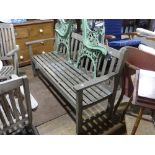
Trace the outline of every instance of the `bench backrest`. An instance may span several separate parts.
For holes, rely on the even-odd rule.
[[[31,127],[32,123],[32,113],[31,108],[30,95],[28,83],[28,80],[26,76],[25,76],[14,79],[13,79],[5,81],[0,83],[0,134],[7,134],[16,133],[16,132],[21,130],[25,127]],[[20,87],[23,86],[25,96],[23,96],[20,92]]]
[[[108,54],[107,55],[99,54],[97,58],[97,64],[96,75],[97,77],[108,74],[112,72],[116,72],[119,73],[123,70],[122,69],[125,59],[125,48],[123,48],[119,50],[114,49],[110,47],[107,47]],[[76,66],[77,68],[77,63],[80,53],[81,47],[83,43],[82,42],[82,35],[78,34],[73,32],[71,36],[71,58],[72,64]],[[83,71],[88,75],[93,78],[94,78],[93,74],[94,68],[92,60],[89,57],[85,56],[84,57],[80,59],[80,64],[78,65],[78,69],[79,68]],[[65,48],[62,47],[60,52],[64,54],[64,57],[66,52]]]
[[[16,45],[15,37],[14,32],[14,28],[12,24],[7,24],[1,23],[0,26],[0,59],[4,59],[2,58],[7,57],[7,53],[12,50],[15,49]]]
[[[120,51],[105,46],[103,43],[102,45],[100,39],[99,41],[99,36],[103,34],[102,33],[99,28],[99,30],[95,30],[93,31],[89,28],[87,20],[83,19],[82,22],[82,35],[72,32],[71,34],[71,23],[70,21],[66,27],[64,22],[59,23],[61,26],[66,28],[65,30],[64,37],[58,33],[60,32],[56,31],[59,37],[58,37],[60,41],[57,42],[59,47],[58,51],[64,54],[64,58],[65,56],[69,61],[71,63],[85,72],[85,73],[94,78],[103,75],[110,73],[114,71],[120,72],[122,63],[124,58],[124,52],[123,54],[121,49]],[[60,25],[59,28],[57,25],[58,30],[61,30],[61,29]]]

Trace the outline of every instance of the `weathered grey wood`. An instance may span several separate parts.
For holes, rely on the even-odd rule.
[[[73,60],[76,61],[77,59],[76,58],[78,53],[76,52],[79,51],[78,48],[78,44],[79,44],[78,40],[75,40],[75,43],[73,55]]]
[[[14,97],[13,91],[10,91],[9,94],[9,98],[12,104],[12,106],[13,114],[16,120],[18,121],[20,117],[20,114],[16,106],[16,103]]]
[[[48,56],[47,58],[46,54],[45,56],[47,59],[50,58],[51,58],[51,59],[49,59],[49,63],[50,61],[50,60],[56,64],[59,66],[57,66],[55,65],[56,70],[60,70],[60,73],[64,75],[64,77],[68,77],[66,80],[71,82],[72,83],[71,87],[79,83],[80,82],[75,80],[76,78],[73,74],[72,72],[67,72],[66,69],[61,66],[59,62],[59,64],[57,63],[55,63],[57,62],[53,60],[55,59],[52,59],[53,58]],[[91,95],[88,90],[88,94],[87,91],[85,91],[84,94],[87,99],[87,95],[88,97],[88,99],[92,101],[96,99],[94,98],[92,93]]]
[[[93,67],[92,63],[88,57],[82,58],[79,66],[81,69],[76,68],[74,65],[77,60],[80,50],[81,45],[82,47],[82,39],[81,35],[72,32],[71,39],[71,59],[72,63],[67,62],[65,55],[65,47],[61,46],[58,52],[51,52],[44,54],[32,56],[32,60],[34,67],[42,73],[48,80],[60,93],[60,94],[64,96],[68,102],[72,105],[76,112],[76,125],[77,133],[81,135],[83,120],[82,116],[83,114],[83,110],[104,100],[108,98],[109,105],[107,110],[110,116],[112,114],[114,101],[116,95],[116,91],[121,71],[124,63],[125,53],[126,49],[125,48],[118,51],[111,49],[113,48],[108,48],[109,52],[109,57],[98,55],[98,71],[97,75],[102,77],[98,77],[95,79],[91,79],[90,75],[94,68]],[[94,113],[94,111],[99,112],[97,108],[93,107],[89,112]],[[108,82],[114,86],[108,87],[108,83],[106,81],[110,79],[115,82]],[[110,61],[109,58],[113,58]],[[85,70],[85,73],[82,71]]]
[[[43,42],[50,40],[55,40],[55,38],[46,38],[48,39],[43,39],[31,41],[29,41],[25,43],[27,46],[40,43]]]
[[[2,125],[0,128],[0,134],[15,134],[23,130],[23,128],[28,129],[33,128],[32,121],[32,112],[31,107],[30,94],[28,85],[28,81],[26,76],[22,76],[24,77],[19,77],[15,79],[8,80],[1,82],[0,83],[0,118]],[[24,90],[24,98],[21,97],[20,88],[20,86],[23,86]],[[35,134],[35,132],[31,133],[34,134]],[[23,101],[24,99],[24,103]]]
[[[11,62],[12,62],[13,70],[15,74],[18,74],[18,57],[17,53],[19,49],[19,46],[16,45],[15,37],[14,33],[14,29],[12,24],[7,24],[1,23],[0,26],[0,60],[5,61],[5,62],[7,65]],[[0,73],[0,79],[5,78],[5,74],[1,75],[1,71]],[[9,75],[6,75],[6,79],[8,76]],[[7,60],[12,60],[10,61]]]
[[[83,77],[80,72],[79,74],[76,69],[75,71],[73,68],[69,67],[69,65],[62,62],[64,61],[60,58],[60,59],[53,54],[49,53],[50,56],[48,57],[52,56],[55,60],[55,62],[59,61],[60,62],[56,64],[59,65],[59,66],[60,67],[64,69],[64,70],[68,72],[68,75],[72,75],[73,73],[73,77],[71,78],[74,78],[77,82],[77,84],[82,83],[89,80],[89,78]],[[89,93],[91,91],[92,96],[94,93],[95,95],[96,96],[101,95],[102,96],[103,95],[103,91],[101,91],[95,87],[91,89],[90,87],[90,89],[88,88]],[[59,64],[60,64],[62,64],[60,66]],[[97,91],[98,94],[96,94]],[[77,75],[78,73],[78,77]],[[63,61],[60,61],[61,60]]]
[[[81,134],[82,132],[82,102],[83,98],[82,93],[83,95],[82,90],[79,91],[77,91],[77,97],[76,101],[77,99],[76,113],[76,124],[77,122],[76,128],[76,132],[77,134]]]

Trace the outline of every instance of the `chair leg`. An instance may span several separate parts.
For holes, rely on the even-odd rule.
[[[123,91],[122,91],[120,96],[114,108],[114,109],[113,113],[115,114],[117,110],[117,109],[119,106],[122,100],[124,95]]]
[[[108,99],[108,106],[106,111],[108,119],[112,119],[111,118],[113,114],[114,100],[113,95],[112,97]]]
[[[131,133],[131,135],[135,135],[136,132],[139,125],[140,121],[141,120],[144,109],[144,107],[140,107],[140,110],[135,123]]]
[[[123,112],[121,117],[121,121],[123,121],[126,113],[128,109],[128,108],[132,103],[132,96],[131,96],[128,103],[127,104]]]

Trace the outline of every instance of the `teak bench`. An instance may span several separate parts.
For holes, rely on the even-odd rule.
[[[82,129],[83,119],[82,114],[83,110],[92,106],[104,100],[108,99],[108,103],[107,113],[109,117],[111,116],[113,109],[117,88],[119,81],[120,74],[124,63],[125,53],[126,49],[124,47],[119,51],[115,50],[111,48],[106,48],[109,50],[107,55],[98,55],[98,61],[96,73],[96,77],[94,79],[92,73],[94,72],[94,68],[91,59],[85,55],[81,57],[79,65],[76,65],[79,57],[82,44],[83,44],[81,35],[73,32],[71,36],[70,52],[71,51],[69,62],[68,59],[68,55],[66,47],[61,44],[58,51],[50,52],[43,54],[37,55],[33,55],[32,48],[33,42],[29,42],[25,43],[29,46],[30,51],[32,66],[34,71],[39,70],[48,80],[60,93],[71,105],[75,109],[76,115],[76,130],[77,134],[82,134]]]

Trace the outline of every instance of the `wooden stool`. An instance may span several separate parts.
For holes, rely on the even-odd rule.
[[[136,73],[136,77],[134,90],[133,97],[133,103],[136,105],[140,106],[140,110],[136,120],[133,128],[131,133],[133,136],[136,132],[138,127],[144,111],[144,108],[148,108],[152,110],[155,110],[155,88],[154,90],[153,85],[155,85],[155,72],[143,70],[137,70]],[[146,85],[147,83],[147,87]]]

